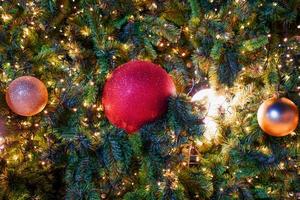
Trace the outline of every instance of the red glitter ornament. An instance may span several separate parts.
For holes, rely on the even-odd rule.
[[[11,82],[7,90],[6,97],[6,101],[11,110],[17,114],[23,116],[31,116],[35,115],[43,110],[47,103],[48,99],[48,94],[47,89],[43,82],[36,78],[31,76],[23,76],[18,78]]]
[[[150,62],[135,60],[137,61],[131,61],[120,66],[115,70],[113,72],[111,76],[107,81],[104,87],[102,102],[104,106],[105,114],[111,123],[118,127],[124,129],[127,133],[132,133],[140,129],[143,125],[156,119],[166,112],[168,99],[172,95],[176,95],[176,88],[171,78],[163,68]]]

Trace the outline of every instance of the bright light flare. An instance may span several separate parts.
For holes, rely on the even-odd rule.
[[[214,139],[217,135],[218,129],[218,125],[215,119],[220,113],[221,110],[225,110],[225,113],[229,107],[229,103],[226,101],[226,97],[216,94],[218,93],[214,90],[209,88],[210,89],[205,89],[201,90],[195,94],[192,98],[191,102],[200,101],[205,101],[205,106],[207,110],[207,114],[204,120],[202,121],[205,123],[206,127],[205,134],[204,132],[204,137],[209,140],[210,140]]]

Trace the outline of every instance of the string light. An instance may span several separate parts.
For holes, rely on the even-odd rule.
[[[203,142],[201,140],[197,139],[196,138],[195,142],[197,146],[202,146],[203,144]]]
[[[4,22],[7,22],[11,20],[12,18],[12,16],[8,14],[2,14],[1,17]]]
[[[11,158],[13,158],[13,160],[17,161],[19,157],[18,155],[15,155]]]
[[[295,136],[296,134],[296,132],[291,132],[291,136]]]
[[[157,4],[153,2],[150,7],[150,9],[157,9]]]
[[[285,164],[282,162],[280,162],[278,166],[280,169],[285,169]]]
[[[249,132],[251,131],[251,127],[247,127],[245,128],[246,132],[250,133]]]

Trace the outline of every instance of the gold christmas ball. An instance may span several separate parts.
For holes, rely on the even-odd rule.
[[[6,101],[10,109],[15,113],[22,116],[31,116],[35,115],[43,110],[47,103],[48,99],[48,94],[47,89],[43,82],[36,78],[31,76],[23,76],[16,79],[10,83],[6,93]]]
[[[299,114],[297,106],[290,100],[286,98],[278,98],[274,97],[269,99],[268,99],[261,104],[258,110],[257,114],[257,118],[259,125],[263,131],[272,136],[280,137],[285,136],[289,134],[295,130],[298,124]]]

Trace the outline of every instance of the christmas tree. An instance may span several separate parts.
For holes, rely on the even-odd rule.
[[[165,0],[0,0],[0,199],[126,199],[155,200],[210,199],[300,199],[299,168],[299,134],[297,105],[300,105],[300,35],[299,0]],[[149,68],[142,69],[145,64],[135,65],[131,63],[147,61]],[[121,67],[132,66],[117,78]]]

